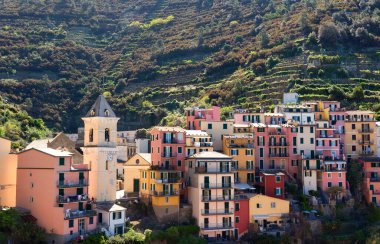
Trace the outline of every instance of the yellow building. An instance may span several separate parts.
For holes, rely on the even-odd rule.
[[[271,225],[276,225],[280,227],[284,227],[286,220],[289,216],[289,201],[263,195],[256,195],[251,197],[249,201],[250,221],[251,224],[257,224],[261,231],[266,231],[270,229]]]
[[[140,170],[140,185],[141,199],[147,204],[152,206],[156,216],[159,221],[164,221],[177,220],[179,212],[180,193],[181,177],[181,173],[180,171],[161,168],[158,166],[152,166],[148,169],[144,169]]]
[[[201,123],[201,129],[202,131],[206,131],[211,138],[213,143],[213,149],[216,151],[223,151],[222,138],[225,134],[226,135],[232,134],[233,132],[234,121],[228,120],[226,121],[212,121]]]
[[[211,137],[206,131],[196,130],[186,130],[186,157],[188,157],[200,152],[207,151],[213,151],[213,143]]]
[[[125,193],[139,193],[140,191],[140,171],[143,170],[147,170],[150,168],[151,164],[151,154],[149,153],[137,153],[127,161],[124,165],[124,187]]]
[[[17,155],[11,153],[11,141],[0,137],[0,207],[2,206],[15,207],[16,203],[16,184],[17,162]]]
[[[348,158],[356,158],[364,156],[372,156],[377,154],[377,148],[375,144],[376,138],[376,122],[374,118],[374,113],[370,111],[347,111],[345,121],[345,151]]]
[[[227,155],[232,157],[235,162],[236,173],[234,178],[236,183],[250,183],[250,184],[254,182],[255,164],[254,138],[253,135],[245,134],[247,135],[229,135],[223,137],[223,153]]]

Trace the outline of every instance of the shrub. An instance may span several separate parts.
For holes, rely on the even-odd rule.
[[[239,21],[234,20],[230,22],[229,26],[232,27],[237,27],[239,23],[237,22]]]

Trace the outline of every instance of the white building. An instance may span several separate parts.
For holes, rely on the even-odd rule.
[[[122,234],[125,232],[126,214],[126,208],[111,202],[107,202],[105,203],[98,203],[96,207],[96,208],[98,215],[98,224],[102,231],[106,233],[107,236],[110,236]]]

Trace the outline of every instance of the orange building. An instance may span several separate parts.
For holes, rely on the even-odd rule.
[[[17,171],[17,198],[16,205],[21,208],[28,209],[37,220],[37,224],[47,230],[51,235],[51,239],[58,243],[68,242],[79,235],[83,235],[88,232],[95,230],[97,222],[93,204],[88,195],[89,177],[89,169],[87,164],[74,164],[72,154],[66,151],[57,150],[48,148],[32,148],[21,152],[17,155],[19,159]]]
[[[17,159],[17,155],[11,153],[11,141],[0,137],[0,206],[14,207],[16,204],[16,179]]]

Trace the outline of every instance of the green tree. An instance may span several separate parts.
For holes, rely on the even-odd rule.
[[[267,30],[262,30],[259,35],[259,44],[261,48],[267,48],[269,44],[269,37],[266,31]]]
[[[330,22],[320,25],[318,33],[318,42],[325,46],[335,46],[340,40],[340,34],[337,27],[334,23]]]
[[[364,92],[362,86],[359,85],[357,86],[353,89],[352,95],[351,93],[351,98],[356,101],[359,102],[363,101],[364,97]]]
[[[362,173],[361,175],[362,169],[361,164],[356,160],[352,160],[347,166],[347,179],[349,183],[351,192],[358,198],[362,197],[361,196],[360,186],[362,182],[363,178]]]

